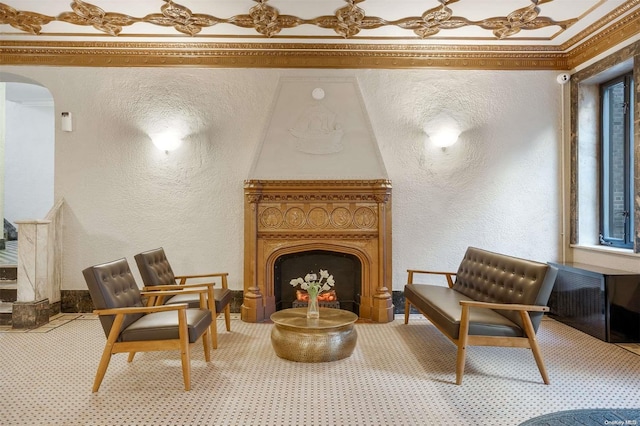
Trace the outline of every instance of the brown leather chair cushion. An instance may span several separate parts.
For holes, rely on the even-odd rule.
[[[546,306],[555,281],[556,271],[547,264],[496,253],[469,246],[458,269],[453,289],[476,301],[498,303],[509,303]],[[498,311],[519,326],[523,326],[519,313],[511,311]],[[543,315],[543,312],[532,312],[530,316],[536,332]]]
[[[117,260],[83,270],[83,274],[86,281],[95,309],[103,309],[129,307],[138,307],[143,306],[139,289],[131,272],[128,263],[125,258]],[[107,338],[115,317],[116,316],[108,315],[101,315],[100,320],[104,331]],[[123,329],[143,316],[145,314],[132,314],[125,317],[123,324]]]
[[[142,317],[122,331],[120,341],[136,341],[157,340],[178,339],[179,335],[177,323],[177,311],[161,312],[151,313]],[[202,309],[187,309],[186,312],[189,341],[191,343],[195,342],[211,324],[212,320],[211,311]]]
[[[230,302],[233,296],[229,289],[220,289],[214,288],[214,294],[216,313],[220,313]],[[192,294],[177,295],[173,296],[166,301],[165,304],[187,303],[190,308],[195,308],[200,306],[199,295],[190,293]]]
[[[459,303],[462,300],[473,300],[468,297],[447,287],[422,284],[406,284],[405,289],[405,297],[434,323],[441,327],[451,337],[455,339],[459,338],[459,332],[461,317],[461,307]],[[496,311],[488,309],[478,309],[470,308],[470,316],[469,335],[478,335],[519,337],[524,335],[519,326]]]
[[[156,285],[176,285],[175,274],[174,274],[163,249],[164,248],[158,248],[135,255],[134,258],[138,266],[144,285],[148,287]]]

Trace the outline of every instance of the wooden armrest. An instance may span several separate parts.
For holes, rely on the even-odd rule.
[[[200,288],[179,289],[175,290],[166,290],[144,291],[144,290],[140,292],[141,295],[148,296],[158,297],[159,296],[168,296],[188,294],[194,294],[207,293],[208,291],[207,286],[200,286]]]
[[[176,280],[178,280],[181,285],[185,284],[188,279],[196,278],[221,277],[221,284],[223,289],[228,289],[227,278],[229,274],[225,272],[220,273],[209,273],[205,274],[187,275],[182,275],[174,276]]]
[[[187,285],[169,285],[153,286],[150,291],[148,287],[144,287],[140,294],[148,297],[147,305],[150,306],[154,305],[159,306],[163,305],[166,296],[182,295],[187,294],[199,294],[200,302],[200,308],[208,309],[215,313],[214,283],[199,283],[201,284]],[[169,288],[174,290],[161,290],[164,288]]]
[[[550,308],[546,306],[534,305],[530,305],[502,303],[497,303],[474,301],[460,301],[460,305],[463,306],[476,307],[481,308],[503,310],[523,311],[542,312],[548,312]]]
[[[450,272],[434,271],[424,270],[408,269],[408,279],[407,284],[413,284],[413,278],[414,274],[423,274],[442,275],[446,276],[447,282],[449,288],[453,287],[453,282],[452,277],[458,274],[455,272]]]
[[[126,307],[118,308],[102,309],[94,310],[93,313],[100,315],[115,315],[119,314],[122,315],[126,314],[147,313],[175,310],[185,309],[189,306],[186,304],[173,304],[171,305],[148,306],[140,307]]]
[[[200,287],[212,287],[217,284],[213,282],[209,283],[185,284],[162,285],[148,286],[143,287],[143,291],[151,292],[156,291],[166,291],[179,290],[192,289],[196,289]]]
[[[224,272],[225,273],[209,273],[205,274],[185,275],[176,275],[175,278],[178,279],[200,278],[211,277],[219,277],[228,276],[228,273]]]
[[[432,274],[443,275],[456,275],[456,272],[446,272],[438,271],[422,270],[412,269],[408,269],[407,272],[412,273]]]

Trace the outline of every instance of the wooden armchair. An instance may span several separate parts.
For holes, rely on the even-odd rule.
[[[213,320],[211,326],[212,345],[215,350],[217,347],[217,323],[216,318],[220,312],[224,311],[226,330],[231,332],[230,313],[230,303],[232,299],[232,294],[228,288],[227,273],[215,273],[192,275],[175,275],[162,247],[134,255],[134,257],[140,272],[146,291],[186,290],[192,288],[197,288],[205,285],[213,287],[212,293],[213,297],[207,298],[207,305],[212,314]],[[198,295],[186,291],[170,297],[162,295],[154,300],[155,304],[174,304],[185,303],[190,307],[198,307],[200,302]],[[220,283],[221,288],[215,288],[216,282],[199,282],[206,278],[212,278]],[[199,281],[191,284],[187,280],[195,280]]]
[[[131,272],[127,261],[123,258],[115,261],[93,266],[82,271],[96,310],[93,312],[98,314],[107,339],[95,378],[92,391],[97,392],[107,370],[112,354],[129,352],[128,362],[132,362],[136,352],[171,350],[180,350],[185,390],[190,390],[191,367],[190,362],[190,347],[202,337],[206,362],[210,361],[209,327],[212,321],[211,311],[203,308],[188,308],[186,304],[178,304],[158,306],[144,306],[142,300],[144,292],[140,292]],[[189,291],[196,295],[204,306],[207,287]],[[167,292],[171,296],[178,292]],[[157,296],[157,291],[152,296]]]

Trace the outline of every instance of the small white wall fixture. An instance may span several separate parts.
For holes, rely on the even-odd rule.
[[[441,113],[436,116],[428,120],[424,127],[424,130],[428,137],[432,145],[433,145],[444,150],[457,142],[461,132],[461,128],[456,120],[447,114]]]
[[[435,146],[444,149],[449,147],[455,144],[459,137],[460,131],[451,127],[445,127],[434,131],[428,134],[431,141]]]
[[[70,132],[73,130],[72,121],[72,114],[69,112],[62,112],[61,115],[61,130],[66,132]]]
[[[182,142],[182,137],[175,131],[170,130],[150,135],[150,136],[154,145],[160,150],[168,153],[177,149],[181,146]]]

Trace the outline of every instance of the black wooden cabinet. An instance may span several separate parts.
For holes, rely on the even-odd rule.
[[[578,263],[560,263],[548,262],[552,266],[559,269],[555,285],[549,300],[550,316],[555,319],[607,342],[622,343],[640,342],[640,274]]]

